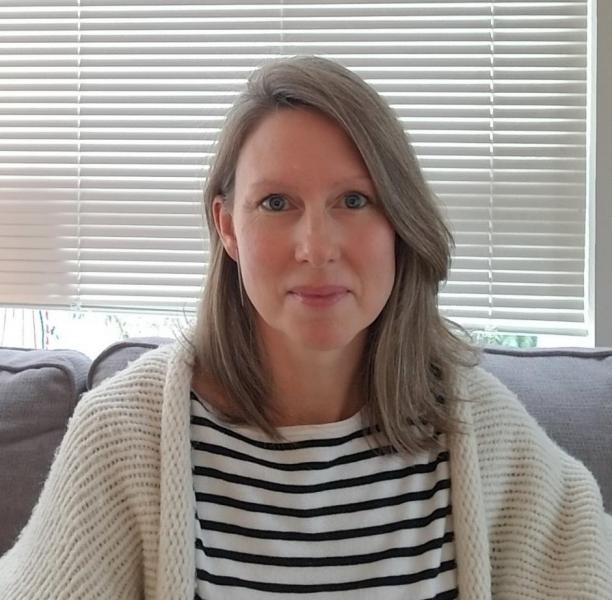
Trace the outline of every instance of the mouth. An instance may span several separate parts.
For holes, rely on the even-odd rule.
[[[336,304],[348,296],[349,292],[346,288],[335,288],[335,290],[330,291],[328,290],[324,291],[319,289],[315,291],[313,290],[293,290],[288,294],[293,298],[304,305],[314,307],[328,307]]]

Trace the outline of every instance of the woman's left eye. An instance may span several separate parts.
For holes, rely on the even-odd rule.
[[[345,204],[350,208],[361,208],[368,204],[369,200],[365,195],[358,192],[352,192],[344,196]]]

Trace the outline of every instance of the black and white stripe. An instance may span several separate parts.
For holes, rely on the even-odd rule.
[[[191,449],[196,511],[196,598],[208,599],[257,600],[266,598],[369,599],[381,592],[385,599],[448,600],[457,597],[448,452],[424,452],[410,458],[399,454],[381,455],[367,445],[370,430],[362,426],[360,413],[339,423],[281,428],[288,443],[273,443],[259,430],[225,424],[206,403],[192,394]]]

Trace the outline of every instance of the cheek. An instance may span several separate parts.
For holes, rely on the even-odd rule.
[[[268,277],[277,272],[282,259],[284,250],[278,235],[273,235],[268,231],[262,230],[262,228],[251,228],[239,237],[239,246],[243,278],[245,283],[250,289],[263,288],[269,288],[270,284]]]
[[[371,225],[366,231],[361,232],[356,241],[356,246],[359,250],[359,256],[365,269],[367,268],[380,280],[381,284],[386,283],[390,280],[392,285],[395,273],[395,232],[387,221],[385,220]]]

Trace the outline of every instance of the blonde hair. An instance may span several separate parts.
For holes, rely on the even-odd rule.
[[[348,134],[363,158],[376,189],[378,202],[396,231],[396,274],[392,292],[380,315],[369,328],[368,341],[359,373],[366,400],[363,410],[364,420],[373,427],[374,439],[382,446],[389,444],[397,451],[411,452],[439,447],[438,434],[460,431],[451,414],[452,403],[461,401],[456,392],[457,367],[475,364],[475,354],[453,325],[438,314],[437,299],[439,283],[447,279],[453,239],[437,208],[435,200],[419,168],[416,156],[398,119],[383,99],[357,75],[336,62],[316,56],[298,56],[270,61],[252,73],[245,88],[227,114],[204,189],[203,202],[210,235],[210,265],[191,341],[195,358],[195,373],[204,374],[232,402],[234,422],[258,427],[276,441],[284,439],[272,423],[273,410],[268,400],[274,384],[262,358],[255,329],[254,309],[248,299],[241,305],[237,266],[234,260],[226,253],[215,228],[212,207],[215,196],[221,195],[232,210],[236,167],[241,147],[254,127],[273,110],[310,107],[333,119]]]

